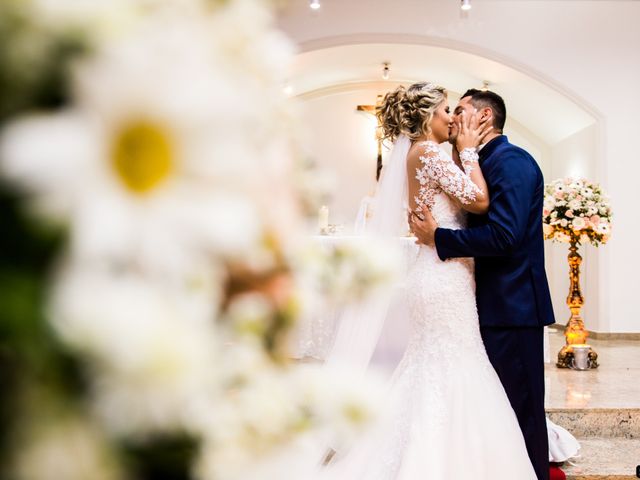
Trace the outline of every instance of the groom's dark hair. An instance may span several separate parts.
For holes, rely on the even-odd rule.
[[[486,91],[475,89],[469,89],[460,98],[471,97],[471,102],[475,108],[479,109],[487,107],[491,108],[493,115],[493,127],[502,133],[506,119],[506,108],[504,100],[497,94],[488,90]]]

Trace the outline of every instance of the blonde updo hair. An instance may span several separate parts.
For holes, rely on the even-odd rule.
[[[430,123],[434,112],[446,98],[446,91],[443,87],[426,82],[414,83],[408,88],[401,86],[386,94],[381,105],[377,108],[376,115],[383,131],[382,139],[393,141],[400,135],[404,134],[412,140],[430,132]]]

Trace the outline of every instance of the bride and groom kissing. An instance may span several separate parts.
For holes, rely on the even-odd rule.
[[[419,247],[402,282],[402,295],[412,330],[402,358],[389,384],[390,419],[347,452],[340,452],[323,470],[322,477],[343,479],[446,480],[472,479],[543,480],[549,479],[549,453],[544,401],[543,327],[555,322],[545,270],[542,227],[543,176],[536,162],[526,151],[510,143],[503,132],[507,112],[502,97],[490,91],[467,90],[451,114],[445,88],[424,82],[388,92],[377,113],[385,138],[394,142],[390,158],[383,170],[373,205],[369,234],[395,236],[407,221]],[[353,352],[349,328],[341,325],[328,360]],[[452,158],[439,145],[448,141],[454,145]],[[363,328],[372,320],[362,315]]]

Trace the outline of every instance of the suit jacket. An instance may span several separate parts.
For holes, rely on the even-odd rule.
[[[439,257],[443,260],[456,257],[475,257],[476,294],[480,325],[500,327],[528,327],[548,325],[555,322],[550,294],[544,266],[544,252],[542,226],[542,210],[544,187],[542,174],[535,160],[524,150],[509,143],[507,137],[503,135],[490,140],[480,151],[479,160],[490,194],[490,206],[487,215],[469,215],[468,228],[459,230],[438,228],[435,233],[435,243]]]

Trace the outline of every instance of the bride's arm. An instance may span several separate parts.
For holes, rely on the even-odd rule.
[[[478,162],[478,154],[476,148],[465,147],[460,152],[459,157],[464,169],[465,174],[472,184],[476,186],[480,192],[476,197],[475,201],[465,205],[461,203],[462,208],[472,213],[479,214],[487,214],[490,202],[489,197],[488,188],[481,169]]]
[[[465,173],[473,184],[477,186],[482,193],[473,203],[465,205],[461,202],[461,207],[472,213],[481,214],[487,213],[489,206],[489,199],[488,188],[484,177],[482,171],[479,166],[477,148],[485,137],[491,132],[492,128],[491,123],[480,124],[475,114],[468,118],[463,110],[461,120],[458,124],[458,133],[454,150],[454,157],[457,155],[464,169]]]
[[[444,192],[457,201],[463,209],[473,213],[482,214],[488,212],[489,202],[487,187],[479,167],[477,153],[467,148],[460,153],[464,168],[464,172],[451,159],[441,153],[440,149],[435,143],[429,142],[419,158],[424,167],[423,171],[428,177],[437,182]]]

